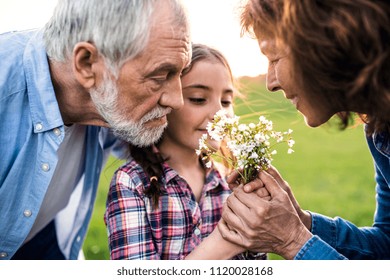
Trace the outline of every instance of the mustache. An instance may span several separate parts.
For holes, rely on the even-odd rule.
[[[172,108],[159,106],[155,108],[142,117],[141,122],[141,123],[145,123],[152,120],[160,118],[172,112]]]

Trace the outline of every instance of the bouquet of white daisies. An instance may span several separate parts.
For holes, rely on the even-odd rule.
[[[221,110],[216,113],[213,121],[208,124],[207,129],[208,133],[203,135],[199,141],[199,147],[196,151],[197,155],[202,155],[202,159],[207,167],[211,167],[211,158],[218,155],[217,151],[213,150],[207,143],[208,137],[217,141],[225,140],[224,144],[230,152],[231,156],[223,159],[233,168],[238,171],[241,177],[241,182],[245,184],[254,179],[259,171],[268,169],[273,159],[272,156],[276,154],[275,145],[281,143],[287,143],[289,154],[293,152],[292,148],[295,143],[291,136],[292,131],[291,129],[285,132],[274,131],[272,121],[267,120],[264,116],[260,116],[257,124],[252,123],[248,124],[240,124],[238,116],[228,117],[225,111]]]

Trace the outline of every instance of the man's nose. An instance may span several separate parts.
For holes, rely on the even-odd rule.
[[[183,100],[181,82],[178,78],[176,82],[176,80],[171,82],[164,93],[162,95],[159,102],[161,106],[169,107],[173,109],[180,109],[183,105],[184,104]]]

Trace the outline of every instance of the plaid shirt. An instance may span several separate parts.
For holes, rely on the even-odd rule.
[[[221,217],[223,203],[231,192],[224,180],[216,169],[212,169],[207,173],[206,180],[199,203],[197,202],[189,185],[176,171],[169,167],[167,163],[163,164],[164,175],[160,178],[165,188],[159,199],[158,208],[154,208],[152,200],[144,194],[144,190],[150,186],[149,179],[141,167],[133,159],[116,171],[112,181],[107,202],[107,209],[105,215],[105,220],[108,230],[111,259],[183,259],[213,231]]]

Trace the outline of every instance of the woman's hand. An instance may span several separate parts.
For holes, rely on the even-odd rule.
[[[254,180],[244,185],[239,182],[240,175],[238,171],[235,170],[228,176],[227,181],[229,188],[233,191],[238,188],[243,188],[245,192],[254,192],[260,197],[266,200],[270,200],[271,198],[269,193],[261,179],[260,179],[258,175]]]
[[[310,213],[306,211],[302,210],[291,189],[287,181],[285,181],[275,167],[271,166],[266,172],[270,174],[277,182],[282,189],[286,191],[298,215],[302,221],[309,231],[311,231],[311,222],[312,222]],[[258,196],[263,198],[266,200],[270,200],[271,198],[269,193],[267,189],[264,184],[259,177],[260,173],[256,179],[243,186],[238,184],[239,174],[237,171],[233,171],[229,176],[227,180],[229,187],[233,190],[239,186],[243,188],[246,193],[255,192]]]
[[[230,241],[246,248],[252,251],[263,252],[273,252],[282,256],[287,259],[292,259],[312,235],[302,222],[296,210],[297,202],[293,203],[290,199],[288,192],[284,190],[288,185],[281,186],[281,177],[274,178],[270,173],[262,171],[254,182],[243,187],[234,188],[232,195],[228,198],[224,206],[223,213],[223,219],[226,223],[219,223],[218,227],[223,237]],[[268,191],[271,200],[266,200],[257,194],[257,190],[264,188]],[[255,184],[255,192],[246,193]],[[279,174],[271,171],[276,177]]]
[[[284,191],[286,191],[294,207],[303,223],[310,232],[311,230],[311,225],[312,221],[310,213],[301,209],[298,202],[295,197],[290,186],[289,186],[288,182],[283,179],[278,171],[272,165],[267,171],[270,175],[274,177],[274,178]],[[250,191],[249,187],[248,190]]]

